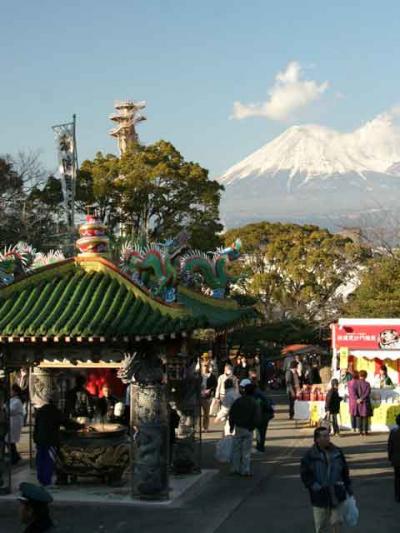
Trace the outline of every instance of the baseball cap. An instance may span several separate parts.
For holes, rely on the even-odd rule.
[[[240,382],[240,387],[243,387],[244,388],[249,385],[253,385],[252,384],[251,380],[250,380],[246,378],[247,379],[242,379]]]
[[[19,487],[20,492],[21,494],[17,498],[19,501],[45,503],[51,503],[53,500],[52,496],[41,486],[26,482],[22,482]]]

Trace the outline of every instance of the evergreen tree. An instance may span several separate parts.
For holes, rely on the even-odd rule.
[[[158,241],[175,236],[183,228],[191,233],[191,246],[205,250],[214,249],[219,243],[218,233],[223,229],[219,221],[219,205],[222,186],[215,181],[209,180],[207,171],[196,163],[186,161],[170,142],[160,141],[148,147],[137,145],[119,158],[112,155],[97,154],[95,160],[83,162],[79,173],[77,198],[82,210],[87,203],[96,206],[100,215],[108,224],[112,232],[120,223],[128,236],[146,235],[149,240]]]
[[[252,224],[227,232],[224,237],[227,245],[240,236],[243,244],[244,258],[241,265],[247,276],[242,282],[242,291],[256,297],[260,310],[266,319],[272,320],[296,317],[323,322],[329,321],[338,311],[342,303],[342,297],[338,288],[357,275],[360,265],[365,263],[370,254],[369,250],[354,243],[349,239],[312,225],[304,225],[262,222],[257,224]]]
[[[367,267],[361,275],[360,284],[343,307],[343,316],[365,318],[400,318],[400,256],[396,253],[395,255],[382,257],[377,259],[371,260]]]

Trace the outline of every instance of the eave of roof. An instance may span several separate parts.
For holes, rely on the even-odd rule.
[[[136,284],[107,259],[94,255],[88,255],[69,259],[43,267],[18,280],[10,286],[0,289],[0,342],[46,342],[51,339],[55,342],[91,342],[115,339],[137,340],[184,334],[198,328],[208,327],[222,329],[249,318],[253,311],[249,309],[242,309],[233,301],[219,300],[201,295],[184,287],[178,287],[178,304],[168,304],[154,297],[150,292]]]

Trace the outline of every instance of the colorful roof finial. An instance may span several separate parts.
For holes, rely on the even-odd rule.
[[[109,251],[109,239],[106,235],[106,226],[93,215],[88,214],[85,217],[86,222],[80,226],[79,230],[80,238],[77,240],[76,245],[81,255],[96,254],[96,255],[107,256]]]

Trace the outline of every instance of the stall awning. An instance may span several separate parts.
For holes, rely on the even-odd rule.
[[[302,344],[291,344],[293,345],[288,345],[284,347],[281,351],[282,356],[295,355],[302,355],[310,353],[321,353],[322,351],[321,347],[315,346],[316,345]]]
[[[364,358],[372,360],[375,359],[386,360],[386,359],[395,361],[400,359],[400,351],[391,350],[386,351],[380,350],[351,350],[348,354],[358,358]]]

